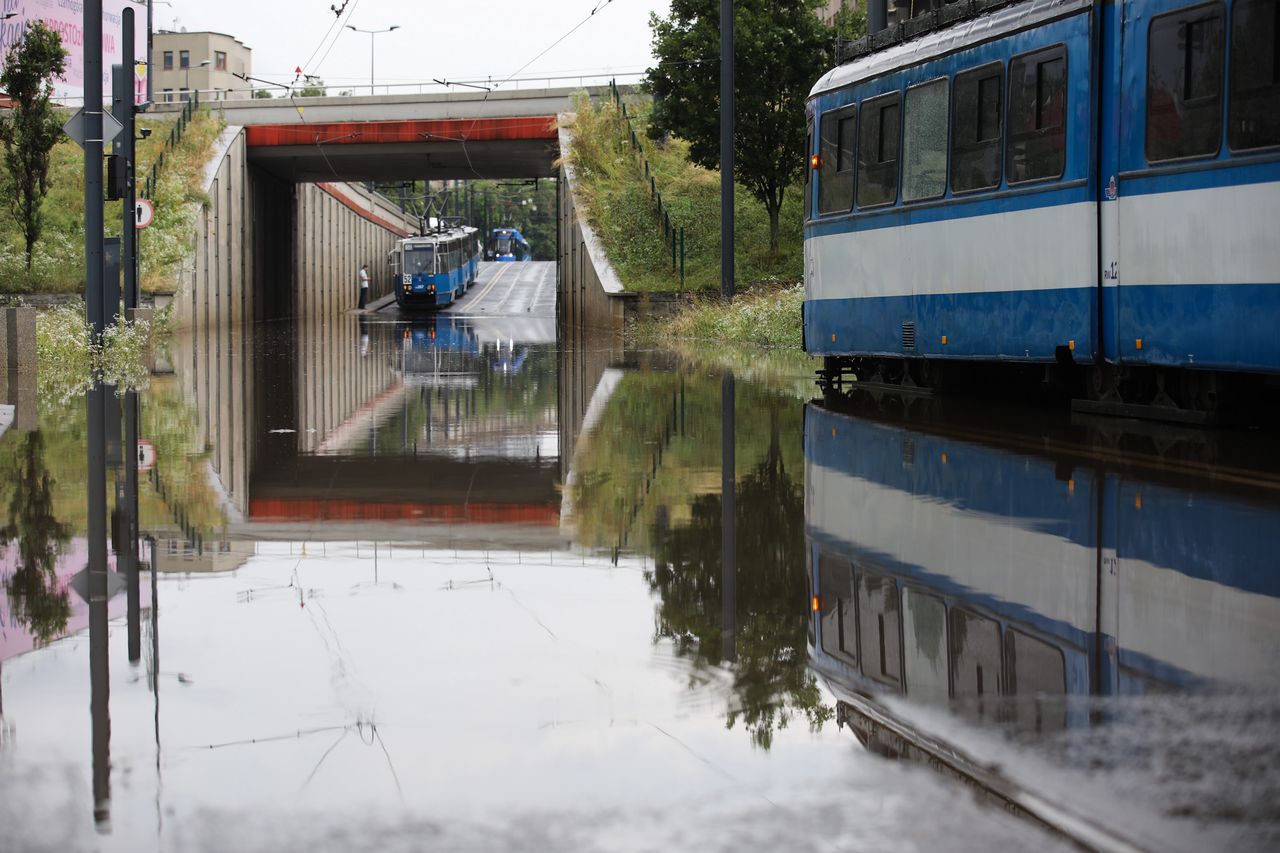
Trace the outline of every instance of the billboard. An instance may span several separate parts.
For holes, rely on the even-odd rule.
[[[82,0],[0,0],[0,65],[13,43],[19,40],[28,22],[37,20],[61,34],[63,46],[69,51],[64,77],[55,82],[55,96],[75,100],[82,96],[84,83],[84,36],[83,23],[84,5]],[[145,65],[147,61],[147,4],[133,0],[103,0],[103,90],[108,99],[111,92],[111,66],[123,63],[134,80],[135,102],[145,101],[146,85],[146,68],[138,71],[135,64]],[[135,55],[132,63],[123,57],[121,39],[123,11],[127,6],[134,9]],[[135,65],[134,71],[128,70],[130,65]]]

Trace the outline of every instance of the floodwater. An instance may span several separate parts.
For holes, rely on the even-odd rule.
[[[148,445],[139,497],[144,547],[140,661],[128,661],[125,594],[110,599],[105,640],[89,636],[87,607],[71,579],[86,565],[85,404],[42,387],[38,415],[0,435],[0,576],[0,848],[6,850],[903,850],[1072,849],[1073,841],[1102,849],[1269,849],[1280,843],[1280,484],[1271,436],[1150,427],[915,398],[864,397],[840,413],[813,404],[812,367],[802,360],[727,353],[628,351],[609,342],[559,342],[546,312],[468,314],[402,318],[394,312],[176,334],[141,400],[141,433]],[[106,647],[110,678],[91,690],[90,648]]]

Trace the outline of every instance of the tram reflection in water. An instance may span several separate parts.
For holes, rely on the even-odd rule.
[[[956,703],[978,716],[1039,730],[1086,725],[1088,706],[1053,697],[1130,694],[1219,683],[1275,688],[1280,682],[1274,663],[1280,653],[1280,576],[1273,570],[1280,547],[1280,510],[1233,495],[1199,492],[1090,467],[1068,468],[1061,460],[845,416],[810,405],[805,422],[806,536],[812,583],[811,661],[838,693],[898,692],[926,704]]]

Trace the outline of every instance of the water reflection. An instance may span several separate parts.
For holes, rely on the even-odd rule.
[[[71,613],[69,590],[66,585],[60,584],[57,569],[58,559],[71,540],[71,528],[54,515],[52,477],[45,463],[44,436],[38,429],[24,434],[21,441],[9,443],[11,454],[5,462],[2,479],[10,488],[7,522],[0,530],[0,547],[14,552],[12,560],[6,560],[4,588],[8,599],[10,618],[14,624],[25,627],[37,645],[43,645],[64,632]]]
[[[1106,469],[1089,458],[1021,453],[809,407],[806,421],[807,517],[819,610],[815,615],[815,662],[858,683],[885,687],[925,701],[957,700],[980,716],[1007,717],[1027,726],[1058,728],[1074,723],[1056,696],[1132,694],[1218,682],[1280,687],[1273,659],[1280,650],[1280,586],[1271,567],[1280,542],[1280,520],[1273,508],[1227,492],[1181,487]],[[1006,697],[1037,697],[1033,705],[1001,701]]]
[[[1046,432],[1016,424],[996,431],[990,417],[905,417],[874,407],[843,415],[811,404],[805,420],[805,522],[812,576],[811,661],[840,699],[839,714],[867,744],[893,755],[911,756],[993,791],[1033,791],[1068,808],[1154,846],[1183,848],[1185,827],[1137,824],[1116,802],[1176,820],[1196,816],[1198,844],[1257,843],[1253,831],[1275,816],[1269,800],[1280,787],[1272,761],[1280,751],[1273,725],[1280,674],[1280,586],[1274,568],[1280,533],[1271,474],[1219,468],[1217,481],[1187,476],[1205,438],[1169,432],[1146,454],[1115,455],[1090,423]],[[980,727],[951,728],[932,709],[944,709]],[[1234,790],[1230,797],[1207,797],[1195,778]],[[946,747],[918,734],[922,730],[948,730]],[[1253,774],[1248,791],[1237,786],[1236,771]],[[1181,766],[1178,774],[1159,774],[1156,766]],[[986,765],[1000,764],[994,783]]]
[[[204,831],[249,850],[334,845],[332,838],[417,839],[427,818],[455,846],[600,847],[640,829],[654,845],[722,847],[729,826],[766,846],[952,847],[954,841],[1043,847],[1038,831],[975,807],[965,792],[857,750],[834,716],[880,754],[910,755],[922,731],[971,764],[1041,795],[1108,796],[1122,775],[1147,791],[1137,805],[1164,816],[1174,807],[1221,822],[1222,810],[1143,763],[1186,759],[1152,743],[1193,741],[1181,712],[1223,684],[1276,687],[1275,503],[1222,484],[1230,450],[1081,426],[1049,433],[995,416],[838,414],[805,405],[806,377],[732,374],[724,362],[575,341],[557,344],[548,321],[439,315],[419,318],[344,317],[183,336],[141,400],[140,433],[155,450],[138,495],[152,576],[139,620],[147,671],[96,669],[134,643],[122,630],[94,632],[92,673],[76,595],[59,644],[4,653],[5,724],[21,721],[24,741],[5,740],[0,819],[21,829],[15,848],[31,847],[59,808],[84,816],[91,798],[116,838],[179,847]],[[6,434],[0,450],[14,466],[7,537],[20,525],[43,530],[56,570],[84,561],[84,407],[44,411],[39,434]],[[1252,793],[1219,795],[1265,829],[1274,743],[1275,701],[1257,700],[1195,727],[1194,772],[1221,782],[1225,760],[1203,746],[1224,729],[1237,741],[1215,747],[1260,780]],[[70,767],[84,782],[69,793],[51,767]],[[166,604],[163,671],[156,600]],[[117,598],[96,617],[100,626],[121,615]],[[1161,474],[1152,447],[1179,464]]]

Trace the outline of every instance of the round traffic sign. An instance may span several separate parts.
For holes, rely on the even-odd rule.
[[[152,222],[154,218],[154,209],[152,204],[148,199],[138,198],[135,204],[135,228],[140,230],[148,227]]]

